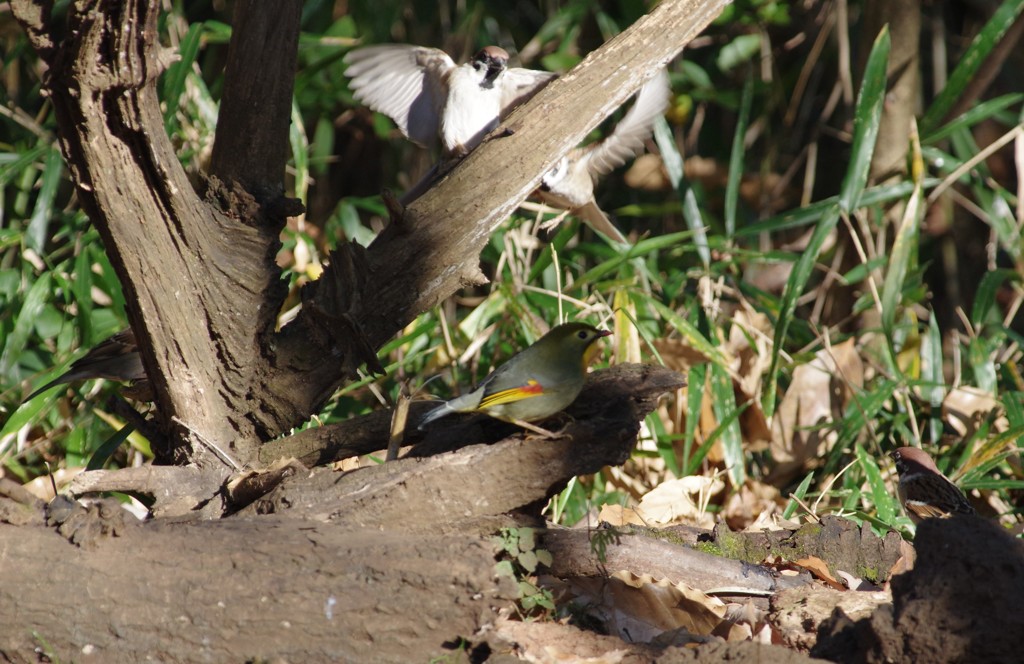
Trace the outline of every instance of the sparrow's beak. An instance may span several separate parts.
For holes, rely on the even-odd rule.
[[[507,60],[499,57],[488,57],[486,60],[487,68],[487,72],[484,79],[489,83],[493,83],[496,79],[507,67]]]

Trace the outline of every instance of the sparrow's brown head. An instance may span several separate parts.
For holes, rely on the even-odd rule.
[[[486,72],[484,80],[489,83],[493,82],[507,67],[509,55],[505,50],[497,46],[492,45],[483,48],[475,54],[472,60],[473,66],[479,71],[486,70]]]
[[[909,447],[900,447],[888,454],[895,462],[897,470],[901,477],[922,472],[932,472],[942,475],[932,458],[925,452],[919,448]]]
[[[975,510],[963,492],[939,471],[931,457],[920,449],[909,447],[902,447],[890,452],[890,456],[894,459],[899,476],[898,491],[900,500],[904,507],[909,518],[916,523],[927,518],[948,516],[954,514],[974,514]]]

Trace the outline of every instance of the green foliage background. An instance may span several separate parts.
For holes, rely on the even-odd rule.
[[[1024,5],[1020,0],[1005,0],[991,18],[926,6],[944,26],[951,72],[944,87],[926,85],[916,166],[879,184],[866,181],[886,87],[887,35],[861,35],[863,3],[849,3],[849,22],[836,21],[832,2],[736,1],[670,68],[674,102],[649,147],[660,154],[665,171],[651,191],[629,187],[622,168],[601,184],[598,200],[636,244],[618,250],[570,217],[549,234],[536,227],[554,215],[523,208],[496,233],[480,259],[492,285],[463,293],[418,319],[381,352],[389,377],[346,386],[318,420],[331,422],[373,409],[395,397],[401,380],[442,397],[473,382],[560,319],[580,317],[616,328],[617,338],[604,361],[663,361],[660,340],[675,340],[708,358],[688,367],[690,391],[675,397],[691,417],[650,416],[648,440],[627,470],[635,486],[605,474],[574,482],[552,509],[569,523],[599,502],[623,502],[663,477],[725,470],[732,491],[771,472],[774,459],[747,437],[742,414],[752,408],[772,416],[794,373],[826,345],[853,338],[872,370],[841,418],[819,425],[839,438],[809,471],[777,488],[880,525],[906,525],[893,501],[888,450],[900,444],[923,444],[949,472],[964,470],[963,483],[1016,520],[1022,477],[1017,440],[1024,424],[1024,385],[1020,379],[1021,217],[1019,178],[1004,150],[988,161],[974,160],[981,148],[1022,123],[1021,67],[1004,66],[980,102],[960,118],[945,117]],[[99,381],[49,391],[18,408],[23,397],[125,323],[123,296],[96,233],[80,210],[57,146],[53,113],[39,89],[45,73],[10,14],[0,14],[0,45],[4,64],[0,129],[0,457],[4,472],[26,482],[58,466],[141,463],[149,456],[146,442],[135,434],[109,458],[93,456],[122,425],[103,406],[112,386]],[[287,228],[280,260],[294,289],[318,274],[321,258],[341,241],[371,242],[382,221],[381,188],[405,189],[430,164],[430,156],[403,140],[387,119],[359,107],[347,89],[341,59],[357,44],[393,41],[438,46],[461,59],[492,42],[518,55],[522,65],[564,71],[647,12],[641,1],[496,2],[328,2],[304,2],[288,179],[289,192],[307,202],[308,215]],[[201,172],[212,146],[230,19],[222,3],[175,3],[161,21],[160,38],[182,55],[160,80],[167,129],[186,168]],[[768,365],[754,396],[733,389],[737,370],[723,350],[740,308],[767,316],[775,332]],[[952,436],[940,405],[953,386],[974,386],[994,397],[996,409],[979,416],[968,439]],[[834,235],[854,229],[867,251],[851,263],[838,257]],[[857,98],[828,105],[846,65],[851,66]],[[752,273],[773,266],[791,266],[784,287],[769,288]],[[705,389],[714,405],[711,428],[696,418]],[[955,172],[955,185],[933,201],[928,194]],[[853,64],[844,62],[839,33],[854,47]],[[893,204],[906,211],[891,221],[883,215]],[[816,41],[822,29],[831,29],[818,51]]]

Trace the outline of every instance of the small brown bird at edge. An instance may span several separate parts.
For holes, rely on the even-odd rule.
[[[898,492],[900,500],[909,518],[917,525],[925,518],[946,517],[956,514],[976,514],[963,491],[942,474],[931,457],[921,449],[910,447],[900,447],[888,454],[895,462],[899,477]]]

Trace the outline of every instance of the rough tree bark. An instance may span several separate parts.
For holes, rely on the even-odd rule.
[[[299,2],[267,3],[238,0],[231,62],[244,62],[247,49],[259,43],[270,66],[242,71],[229,66],[229,77],[253,76],[251,87],[228,80],[222,110],[232,107],[239,128],[258,120],[266,139],[250,147],[266,160],[253,169],[254,152],[236,153],[227,123],[219,123],[214,174],[192,188],[163,129],[155,82],[171,56],[156,45],[157,2],[86,0],[69,4],[66,23],[51,21],[49,3],[17,0],[11,6],[49,70],[46,86],[58,119],[61,145],[84,208],[99,230],[124,288],[131,321],[156,392],[157,424],[170,442],[160,459],[192,467],[170,469],[182,486],[163,484],[179,513],[219,501],[224,469],[209,445],[228,451],[240,462],[257,465],[261,444],[306,419],[361,363],[375,364],[375,351],[418,313],[438,303],[465,283],[479,280],[478,255],[493,230],[537,184],[542,173],[683,48],[724,6],[725,0],[667,0],[512,115],[499,130],[411,208],[397,211],[392,224],[366,249],[350,245],[334,256],[322,279],[306,291],[302,313],[278,334],[272,328],[283,297],[274,258],[284,220],[302,207],[280,196],[281,143],[290,84],[265,80],[293,64]],[[142,527],[122,526],[106,507],[86,513],[73,506],[49,517],[60,533],[86,548],[76,549],[0,493],[1,611],[4,626],[0,657],[25,662],[37,646],[70,660],[136,661],[157,651],[179,661],[244,656],[408,661],[443,652],[443,643],[486,625],[492,604],[509,595],[492,573],[493,553],[478,537],[516,509],[535,508],[573,476],[626,460],[640,420],[672,381],[658,382],[650,369],[622,368],[650,380],[646,390],[623,380],[631,388],[590,407],[616,420],[612,424],[589,413],[571,425],[571,440],[522,442],[518,439],[422,459],[411,458],[339,477],[328,470],[278,472],[267,496],[223,488],[224,504],[240,514],[213,522],[156,520]],[[273,96],[257,114],[245,100],[256,89]],[[114,577],[121,568],[153,571],[135,583]],[[424,533],[448,532],[445,540]]]
[[[471,638],[494,618],[493,608],[514,598],[514,587],[494,575],[495,550],[481,535],[521,522],[508,514],[523,509],[533,511],[572,477],[626,461],[635,442],[641,419],[656,406],[659,393],[681,386],[683,377],[667,369],[632,366],[609,369],[610,380],[594,379],[606,398],[589,406],[604,416],[577,419],[560,440],[523,440],[522,436],[425,458],[408,458],[343,474],[327,468],[291,470],[273,491],[226,519],[196,521],[159,518],[138,526],[118,506],[107,503],[86,510],[67,500],[48,507],[45,518],[76,547],[42,524],[43,508],[13,487],[0,484],[0,648],[0,661],[29,661],[35,646],[47,648],[62,661],[141,661],[144,655],[165,661],[226,661],[287,659],[291,661],[425,661],[446,651],[444,644]],[[124,574],[124,570],[147,570],[145,575]]]
[[[436,304],[463,285],[481,280],[476,258],[493,230],[534,188],[545,171],[670,59],[723,9],[726,0],[668,0],[543,91],[504,123],[516,134],[489,140],[387,228],[367,250],[351,246],[336,254],[324,277],[309,289],[299,318],[275,335],[272,322],[284,296],[273,259],[284,218],[299,211],[294,202],[245,189],[237,182],[205,181],[202,195],[191,188],[163,128],[155,82],[168,57],[156,44],[157,2],[97,0],[70,5],[65,39],[55,35],[47,3],[18,0],[11,7],[51,70],[46,87],[56,110],[64,153],[84,206],[102,236],[125,291],[128,311],[156,390],[159,423],[171,443],[164,460],[218,464],[203,442],[231,451],[242,464],[255,459],[260,444],[305,420],[362,363],[376,364],[374,352],[418,313]],[[240,2],[235,16],[274,10],[277,21],[253,21],[285,35],[262,43],[252,34],[245,43],[261,43],[267,61],[295,62],[292,35],[297,32],[297,0],[285,3]],[[277,68],[243,70],[258,82],[244,89],[271,90],[279,100],[257,110],[277,115],[258,118],[263,131],[281,131],[284,87],[266,80]],[[259,179],[242,164],[236,169],[219,168],[245,184]],[[234,122],[250,127],[254,109],[239,103]],[[231,49],[242,52],[241,31],[236,29]],[[272,151],[278,138],[269,136],[264,143]],[[220,123],[217,143],[228,138]]]

